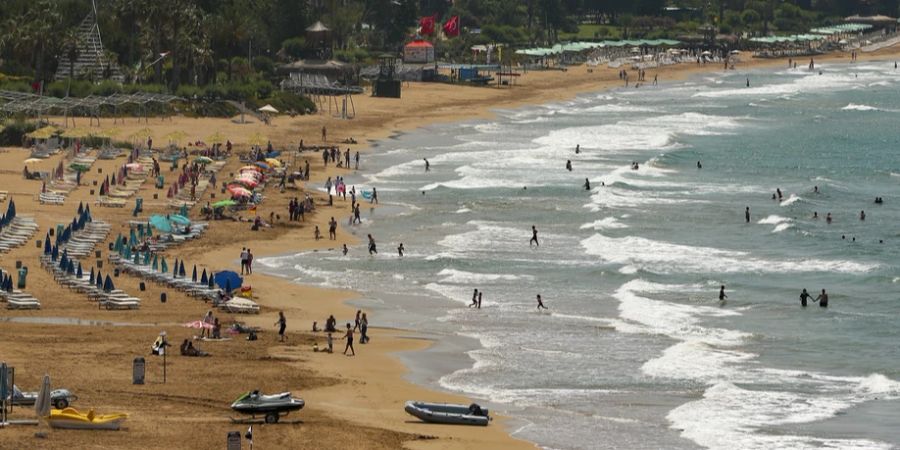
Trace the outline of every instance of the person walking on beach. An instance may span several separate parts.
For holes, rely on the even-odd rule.
[[[314,237],[316,241],[320,240],[321,238],[320,230],[319,229],[318,225],[316,225],[315,228],[314,233]]]
[[[278,319],[275,323],[279,328],[279,342],[284,342],[286,326],[286,319],[283,313],[283,311],[279,311],[279,315]]]
[[[336,231],[337,223],[334,217],[332,216],[329,222],[329,239],[332,240],[336,240]]]
[[[240,254],[241,268],[241,274],[243,275],[247,269],[247,265],[248,253],[246,248],[242,248],[242,250]]]
[[[252,274],[252,269],[253,255],[250,249],[248,247],[247,250],[247,275]]]
[[[529,242],[530,248],[533,244],[535,246],[539,246],[538,236],[538,232],[535,225],[533,225],[532,228],[533,235]]]
[[[726,294],[725,293],[725,286],[723,285],[720,286],[719,297],[719,301],[724,303],[727,298],[728,298]]]
[[[364,344],[368,343],[369,339],[367,334],[368,324],[368,320],[366,314],[367,313],[363,313],[360,322],[360,344]]]
[[[368,234],[368,239],[369,243],[368,246],[368,250],[370,255],[377,254],[376,244],[374,239],[371,234]]]
[[[207,337],[211,337],[211,330],[213,325],[215,321],[212,310],[209,310],[206,314],[202,320],[204,327],[201,328],[200,338],[203,338],[205,334]]]
[[[482,301],[482,297],[483,291],[478,293],[478,297],[476,309],[481,309]]]
[[[423,158],[425,165],[425,171],[428,172],[430,171],[430,164],[427,158]]]
[[[360,206],[357,202],[353,210],[353,223],[356,224],[361,224],[360,210]]]
[[[353,331],[355,331],[360,328],[361,314],[362,314],[361,310],[357,310],[355,317],[354,328],[353,326]]]
[[[473,293],[472,302],[469,306],[469,308],[476,307],[477,307],[478,302],[477,301],[479,294],[479,292],[477,288],[475,288]]]
[[[400,243],[397,250],[400,257],[403,257],[405,249],[403,243]]]
[[[808,300],[812,300],[812,296],[806,291],[808,290],[804,288],[800,294],[800,298],[801,306],[805,308],[806,306],[807,308],[807,302]]]
[[[355,154],[355,170],[358,170],[359,168],[360,156],[358,151],[356,151]]]
[[[372,189],[372,196],[371,203],[376,204],[378,204],[377,190],[374,186]]]
[[[350,148],[348,147],[345,152],[344,158],[345,160],[345,166],[348,170],[350,167]]]
[[[537,310],[539,311],[542,309],[550,309],[543,304],[541,295],[539,294],[538,293],[536,298],[537,300]]]
[[[751,220],[750,209],[748,205],[745,209],[745,217],[746,223],[750,223]]]
[[[819,306],[823,308],[827,308],[828,306],[828,302],[829,298],[827,293],[825,289],[822,289],[821,294],[817,297],[815,301],[819,302]]]
[[[351,356],[355,356],[355,351],[353,347],[353,330],[351,330],[351,326],[349,322],[345,325],[347,330],[344,336],[347,340],[345,348],[343,354],[346,355],[348,350],[351,352]]]
[[[326,126],[323,125],[321,132],[322,137],[322,141],[325,142],[327,141],[327,130]]]

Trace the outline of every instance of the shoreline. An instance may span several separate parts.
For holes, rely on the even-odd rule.
[[[405,448],[535,448],[532,443],[512,437],[511,418],[501,418],[485,429],[446,427],[411,422],[398,400],[465,401],[465,396],[437,390],[416,383],[414,369],[405,364],[403,355],[428,351],[440,345],[417,336],[418,331],[376,327],[378,316],[371,317],[373,343],[359,346],[360,356],[353,358],[311,353],[310,342],[322,343],[321,336],[297,331],[310,329],[313,319],[322,323],[329,314],[335,314],[341,325],[353,316],[353,303],[363,298],[363,292],[303,285],[274,275],[255,274],[247,278],[264,313],[244,320],[265,329],[266,356],[313,377],[339,380],[299,391],[309,406],[302,412],[327,422],[396,432]],[[224,128],[223,135],[241,137],[259,131],[276,133],[269,137],[278,144],[296,143],[295,136],[314,136],[322,125],[339,130],[340,138],[353,136],[362,144],[350,148],[376,152],[380,142],[426,126],[451,124],[472,120],[488,120],[500,109],[513,109],[568,100],[589,93],[599,93],[619,86],[614,69],[598,68],[588,75],[582,65],[567,72],[528,72],[520,85],[509,89],[484,88],[413,83],[408,98],[399,100],[363,98],[358,102],[382,117],[360,117],[347,122],[324,116],[277,117],[272,128],[226,123],[224,119],[175,119],[157,124],[118,125],[126,132],[147,127],[154,128],[154,141],[164,142],[164,135],[177,128],[194,127],[200,140],[204,134]],[[356,235],[339,226],[338,240],[317,242],[311,238],[313,224],[323,227],[333,213],[340,223],[347,212],[346,203],[336,201],[333,210],[322,206],[300,226],[281,227],[254,235],[238,224],[215,222],[208,236],[166,252],[210,268],[235,268],[240,246],[250,246],[258,258],[276,257],[301,251],[325,251],[358,242]],[[181,305],[183,298],[174,299],[180,309],[167,311],[149,301],[161,290],[151,288],[142,311],[114,317],[95,309],[65,305],[66,301],[50,300],[41,312],[9,312],[10,316],[72,316],[144,323],[151,317],[162,317],[161,323],[187,322],[189,314],[200,316],[206,306]],[[68,219],[78,198],[93,203],[85,188],[79,188],[62,209],[23,202],[26,212],[39,216],[42,232],[51,223]],[[677,82],[698,74],[722,70],[718,63],[706,66],[682,65],[647,72],[650,76],[659,71],[663,83]],[[304,153],[314,168],[307,192],[316,192],[317,204],[324,198],[315,188],[325,177],[348,173],[332,167],[323,172],[316,154]],[[280,345],[272,340],[274,315],[281,308],[288,316],[289,339],[300,342]],[[270,211],[285,212],[285,198],[269,189],[260,210],[265,218]],[[739,63],[739,71],[786,65],[786,58]],[[880,59],[900,54],[900,49],[891,48],[869,54],[860,54],[860,61]],[[35,249],[22,249],[2,263],[4,271],[10,270],[14,259],[32,259]],[[115,217],[117,227],[128,212],[96,208],[93,212],[102,218]],[[29,283],[39,284],[49,278],[35,263]],[[29,288],[40,293],[43,288],[48,301],[61,290],[52,282],[50,287]],[[161,206],[146,195],[153,190],[144,185],[147,212]],[[816,58],[821,62],[849,60],[848,55],[839,54]],[[5,354],[15,342],[6,339],[0,350]],[[137,292],[136,282],[126,281],[128,292]],[[238,230],[245,239],[233,240]],[[10,329],[26,328],[30,324],[19,324]],[[23,445],[34,445],[34,440],[22,440]],[[302,386],[285,382],[276,386]],[[34,327],[52,333],[51,327]]]

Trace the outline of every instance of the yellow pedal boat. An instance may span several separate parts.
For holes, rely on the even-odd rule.
[[[100,415],[94,413],[93,409],[86,413],[82,413],[73,408],[69,407],[61,410],[57,409],[52,409],[48,420],[51,427],[63,429],[88,429],[111,430],[118,430],[122,422],[127,418],[127,414],[121,413],[116,413]]]

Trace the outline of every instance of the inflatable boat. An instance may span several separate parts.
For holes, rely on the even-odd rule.
[[[488,409],[482,408],[476,404],[467,405],[455,404],[433,403],[408,401],[405,406],[405,411],[409,414],[416,417],[425,422],[433,423],[486,426],[491,420]]]
[[[305,405],[304,400],[292,397],[290,392],[286,392],[273,395],[263,395],[257,390],[255,390],[244,394],[232,403],[231,408],[236,411],[244,414],[248,414],[252,416],[261,415],[265,416],[266,423],[277,423],[280,417],[286,415],[290,412],[302,409]]]

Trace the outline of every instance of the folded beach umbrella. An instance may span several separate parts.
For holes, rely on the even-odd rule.
[[[83,278],[83,271],[81,263],[79,262],[77,266],[76,275],[76,276],[79,280]]]
[[[122,248],[122,238],[121,234],[119,234],[116,239],[114,245],[113,250],[117,252],[121,252]]]
[[[70,275],[75,275],[76,272],[75,267],[74,260],[70,259],[69,260],[66,269],[66,273]]]
[[[91,219],[90,207],[89,204],[85,206],[85,213],[87,214],[89,222]]]
[[[186,275],[185,266],[183,260],[180,262],[179,275],[180,277],[184,278]]]
[[[200,284],[207,285],[209,281],[208,276],[207,278],[207,273],[205,269],[203,269],[202,274],[200,278]]]
[[[154,254],[152,260],[151,267],[153,271],[158,271],[158,258],[157,254]]]
[[[54,245],[51,252],[51,257],[52,261],[56,261],[58,257],[58,246]]]
[[[68,263],[68,259],[66,254],[64,250],[62,257],[61,255],[59,262],[59,268],[62,270],[66,270]]]
[[[117,184],[116,181],[116,174],[114,173],[113,172],[112,177],[110,183],[113,185]]]
[[[50,238],[49,233],[48,233],[45,238],[44,245],[44,255],[48,255],[52,253],[52,247],[50,243]]]
[[[148,222],[145,227],[147,237],[151,237],[152,235],[152,228]]]
[[[109,274],[107,274],[103,284],[103,289],[105,292],[109,292],[115,289],[113,282]]]
[[[124,246],[124,252],[123,256],[126,260],[130,260],[132,256],[131,249],[132,248],[128,245]]]
[[[143,224],[139,224],[138,227],[138,236],[141,240],[142,239],[145,237],[145,233]]]
[[[175,258],[174,261],[173,265],[173,269],[172,274],[173,272],[173,278],[177,277],[179,269],[179,263],[177,258]]]
[[[128,244],[130,245],[134,245],[138,242],[135,231],[133,228],[130,231]]]
[[[192,274],[192,282],[196,283],[197,281],[197,270],[196,265],[193,265]]]
[[[143,265],[148,265],[150,262],[150,258],[151,256],[149,251],[145,252],[144,251]]]
[[[139,264],[140,260],[140,252],[135,252],[133,256],[133,260],[134,264]]]
[[[96,278],[96,285],[97,289],[103,289],[103,278],[99,270],[98,270]]]
[[[103,185],[102,183],[99,189],[99,195],[102,196],[106,195],[107,191],[107,185],[104,183]]]
[[[84,209],[83,206],[83,202],[79,202],[79,206],[78,207],[77,212],[80,216],[82,214]]]
[[[210,275],[208,279],[208,287],[209,289],[213,289],[214,287],[214,273],[210,271]]]
[[[168,271],[168,265],[164,257],[163,257],[161,261],[161,273],[167,273]]]
[[[8,220],[12,220],[16,215],[16,210],[15,203],[13,199],[10,199],[8,206],[8,208],[6,214],[6,219]]]
[[[89,282],[90,284],[94,284],[95,280],[95,274],[94,267],[92,267],[91,270],[89,277]]]
[[[186,204],[182,204],[179,213],[181,216],[186,218],[188,215],[188,209]]]

